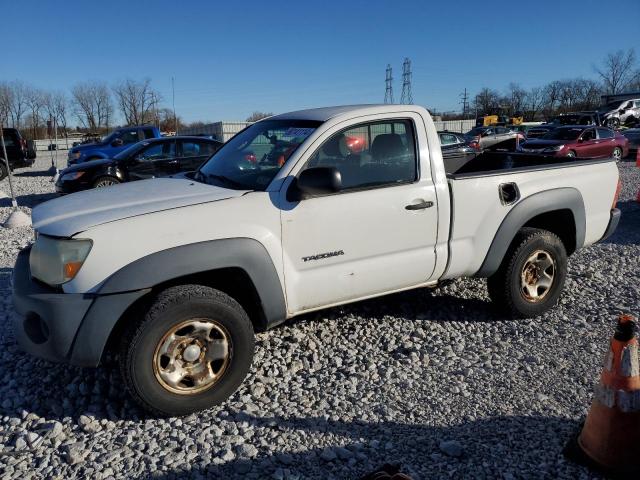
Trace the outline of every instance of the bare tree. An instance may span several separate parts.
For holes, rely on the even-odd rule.
[[[535,120],[536,116],[539,112],[542,106],[544,97],[543,93],[543,89],[540,87],[534,87],[529,90],[526,94],[524,100],[524,105],[525,115],[527,119],[531,121]]]
[[[41,124],[41,114],[43,110],[45,98],[44,92],[39,89],[32,86],[27,86],[25,89],[25,102],[29,110],[29,117],[32,136],[33,139],[36,139],[40,136],[38,131]]]
[[[7,85],[8,89],[8,95],[7,99],[9,116],[13,127],[20,129],[22,125],[22,119],[26,112],[27,108],[27,87],[24,82],[16,80],[8,83]]]
[[[72,89],[73,102],[75,113],[83,127],[95,131],[103,127],[108,128],[111,119],[113,115],[113,107],[112,100],[108,86],[104,82],[91,81],[75,85]]]
[[[10,113],[11,92],[8,82],[0,82],[0,122],[4,125],[8,124]]]
[[[44,108],[49,118],[54,118],[59,128],[60,126],[63,134],[64,134],[68,149],[68,114],[67,116],[69,102],[65,92],[46,92],[44,95]]]
[[[629,86],[640,78],[640,71],[636,69],[636,59],[634,49],[630,49],[625,52],[622,50],[607,55],[601,67],[594,67],[595,71],[602,80],[605,92],[609,94],[615,94],[626,90]]]
[[[128,125],[140,125],[146,123],[153,122],[158,123],[157,107],[161,97],[159,93],[151,87],[151,79],[147,78],[141,81],[136,81],[128,78],[112,88],[116,99],[118,106],[124,117],[125,121]]]
[[[497,91],[489,89],[485,87],[476,95],[473,103],[475,108],[479,114],[487,114],[496,109],[497,109],[500,103],[500,97]]]
[[[273,113],[272,112],[268,112],[254,111],[248,118],[247,116],[246,122],[256,122],[262,119],[273,115]]]
[[[512,82],[508,85],[507,94],[507,103],[511,112],[511,114],[515,114],[517,112],[521,112],[524,108],[524,103],[527,92],[517,83]]]

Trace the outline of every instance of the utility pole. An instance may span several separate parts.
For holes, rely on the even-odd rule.
[[[411,69],[411,61],[409,58],[405,58],[403,64],[403,81],[401,99],[400,104],[413,104],[412,92],[411,87],[412,76]]]
[[[392,72],[392,68],[390,64],[388,64],[386,70],[386,74],[385,85],[386,85],[384,101],[385,104],[394,104],[393,90],[392,81],[393,81]]]
[[[467,89],[465,88],[463,93],[460,94],[461,99],[460,103],[462,103],[462,110],[463,116],[466,120],[467,117],[469,104],[468,103],[468,96]]]
[[[174,77],[171,78],[172,86],[172,103],[173,109],[174,123],[174,127],[175,135],[178,135],[178,129],[176,112],[175,107],[175,94],[174,81]]]

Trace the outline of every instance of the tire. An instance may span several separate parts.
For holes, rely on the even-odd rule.
[[[569,151],[568,151],[566,156],[569,157],[573,158],[577,157],[577,155],[575,151],[571,150]]]
[[[220,404],[232,395],[247,375],[252,362],[255,342],[252,324],[243,308],[233,299],[220,291],[200,285],[182,285],[168,288],[159,294],[140,321],[129,326],[122,335],[119,353],[120,370],[126,386],[131,395],[144,409],[158,416],[182,416]],[[209,354],[203,349],[198,352],[189,351],[192,345],[209,346]],[[205,357],[215,351],[216,358],[226,355],[224,359],[209,360]],[[204,380],[199,386],[196,381],[196,375],[203,372]],[[203,334],[202,326],[214,325],[208,333]],[[226,339],[228,347],[220,349]],[[215,371],[217,375],[207,374]]]
[[[108,176],[102,176],[104,177],[100,177],[94,181],[93,186],[95,188],[102,188],[114,185],[121,183],[116,177]]]
[[[540,315],[555,306],[564,287],[567,271],[567,254],[564,245],[558,236],[551,232],[545,230],[530,228],[523,228],[516,236],[496,273],[489,277],[487,282],[490,299],[500,308],[514,318],[528,318]],[[539,283],[549,283],[548,287],[531,287],[531,284]],[[552,264],[548,268],[544,268],[550,258]],[[530,295],[532,291],[539,296]],[[553,275],[549,282],[549,273]]]
[[[6,161],[2,158],[0,158],[0,180],[2,180],[7,177],[7,170],[5,162]]]
[[[620,125],[620,119],[617,117],[612,117],[614,118],[607,119],[606,124],[608,127],[613,128],[618,128]]]
[[[620,161],[622,158],[622,149],[618,147],[616,147],[613,149],[612,156],[616,161]]]

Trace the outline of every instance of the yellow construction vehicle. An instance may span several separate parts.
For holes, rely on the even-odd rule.
[[[513,116],[503,115],[503,109],[497,109],[499,110],[481,116],[476,118],[476,126],[495,126],[514,125],[518,125],[522,124],[523,120],[523,116],[522,112],[515,112]]]

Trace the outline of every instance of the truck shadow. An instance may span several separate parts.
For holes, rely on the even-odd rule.
[[[259,452],[254,459],[236,458],[225,463],[221,458],[227,446],[211,444],[210,451],[164,474],[152,474],[155,479],[192,478],[242,478],[249,473],[258,478],[292,478],[359,478],[375,470],[385,463],[399,464],[401,471],[410,475],[415,479],[424,478],[487,478],[577,478],[587,474],[586,470],[565,460],[561,453],[566,443],[578,431],[579,423],[570,419],[547,416],[500,416],[448,426],[439,427],[404,423],[400,421],[333,421],[320,417],[262,417],[240,413],[233,420],[249,423],[254,432],[252,439]],[[292,438],[303,437],[311,433],[326,439],[329,449],[340,447],[342,457],[327,461],[325,446],[297,452],[290,445],[278,452],[265,452],[264,448],[260,449],[260,440],[283,435]],[[441,441],[455,441],[462,447],[463,453],[459,458],[447,456],[438,448]],[[219,426],[224,427],[224,420]]]
[[[45,202],[59,197],[58,193],[43,193],[41,194],[36,194],[18,195],[16,198],[18,205],[27,207],[32,208],[40,204]],[[11,207],[11,198],[8,197],[0,199],[0,207]]]

